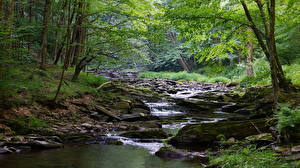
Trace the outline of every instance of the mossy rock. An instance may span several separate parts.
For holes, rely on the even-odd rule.
[[[171,139],[170,142],[173,145],[177,147],[192,147],[190,146],[208,147],[216,142],[222,140],[219,138],[221,134],[225,138],[230,138],[232,137],[238,140],[241,140],[251,135],[255,135],[259,133],[259,131],[264,132],[270,132],[269,127],[266,122],[266,119],[259,119],[255,120],[235,121],[226,121],[214,123],[205,123],[197,125],[188,125],[181,129],[176,136]]]
[[[120,136],[131,138],[146,139],[165,139],[169,137],[169,135],[167,133],[160,129],[149,129],[151,130],[139,131],[132,131],[121,134]]]

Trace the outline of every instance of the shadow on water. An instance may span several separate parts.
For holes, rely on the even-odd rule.
[[[103,145],[83,145],[79,146],[77,145],[75,146],[67,146],[63,149],[50,150],[46,151],[38,152],[34,152],[22,154],[6,155],[0,155],[0,167],[3,168],[194,168],[198,167],[198,164],[179,160],[164,160],[151,154],[145,149],[140,148],[132,146],[125,146]]]

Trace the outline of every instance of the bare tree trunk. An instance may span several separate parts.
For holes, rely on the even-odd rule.
[[[179,64],[180,64],[184,71],[191,72],[191,69],[190,68],[185,61],[183,57],[179,56],[181,57],[178,59]]]
[[[41,60],[40,67],[41,69],[45,69],[45,65],[48,53],[47,49],[48,43],[48,25],[50,16],[51,0],[45,0],[44,13],[43,26],[43,30],[42,41],[40,55]]]
[[[247,73],[247,77],[248,76],[252,77],[254,75],[253,64],[253,43],[250,39],[248,43],[247,42],[248,51],[248,55],[246,61],[247,70],[246,68]]]

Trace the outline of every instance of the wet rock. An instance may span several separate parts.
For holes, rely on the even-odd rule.
[[[47,149],[62,148],[63,146],[63,144],[57,142],[51,141],[42,141],[37,140],[29,142],[29,145],[34,149]]]
[[[267,126],[265,119],[259,119],[257,120],[235,121],[226,121],[215,123],[205,123],[197,125],[188,125],[181,129],[176,136],[171,139],[170,142],[172,145],[180,147],[183,146],[191,146],[195,145],[196,146],[207,147],[218,141],[218,136],[222,135],[226,138],[230,138],[232,137],[238,140],[240,140],[248,136],[252,135],[256,135],[260,131],[265,132],[269,132],[269,126]]]
[[[83,134],[68,134],[70,135],[65,135],[63,138],[64,141],[67,142],[75,142],[73,143],[78,142],[76,143],[80,142],[84,142],[92,138],[92,137],[91,135]]]
[[[203,164],[207,164],[209,162],[209,158],[205,154],[197,152],[190,152],[185,150],[177,149],[170,147],[161,147],[160,150],[155,153],[155,155],[162,158],[171,159],[176,159],[191,160],[195,160],[199,161]]]
[[[143,121],[148,121],[155,120],[159,120],[159,117],[155,116],[148,115],[146,114],[140,113],[138,114],[130,114],[122,115],[121,117],[123,122],[124,121],[130,122]]]
[[[230,105],[226,105],[222,107],[222,111],[225,112],[233,112],[246,106],[245,104],[234,104]]]
[[[138,108],[134,108],[132,109],[131,109],[130,113],[135,114],[142,114],[140,113],[149,114],[150,112],[150,110],[148,109]]]
[[[119,136],[121,136],[129,138],[147,139],[165,139],[169,137],[169,135],[167,133],[160,129],[149,129],[151,130],[136,131],[132,131],[124,133]]]
[[[9,154],[14,152],[10,150],[6,147],[2,148],[0,148],[0,154]]]

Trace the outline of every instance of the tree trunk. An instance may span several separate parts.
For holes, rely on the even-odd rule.
[[[247,73],[247,76],[252,77],[254,75],[253,64],[253,42],[251,40],[247,43],[248,51],[248,55],[246,61],[247,70],[246,68]]]
[[[180,56],[180,58],[178,60],[179,64],[180,64],[184,71],[189,72],[191,72],[191,70],[187,63],[185,62],[184,58]]]
[[[3,0],[0,0],[0,24],[2,22],[3,16]]]
[[[258,41],[260,46],[268,59],[271,71],[272,84],[274,96],[274,102],[277,102],[280,90],[282,89],[286,91],[290,91],[290,84],[285,77],[284,74],[283,70],[278,58],[276,49],[275,32],[275,0],[268,0],[267,6],[269,15],[269,20],[267,24],[266,19],[263,8],[263,5],[260,4],[260,1],[256,1],[260,10],[261,16],[265,29],[265,36],[262,36],[260,31],[259,31],[258,27],[253,20],[245,0],[242,0],[240,1],[243,7],[245,13],[248,20],[251,24],[251,26],[250,26],[254,33]]]
[[[13,50],[13,36],[12,38],[13,28],[14,13],[15,5],[15,0],[10,0],[8,3],[6,17],[4,20],[4,24],[6,27],[6,29],[7,35],[5,35],[8,40],[9,38],[9,42],[5,44],[5,46],[4,47],[7,52],[6,55],[11,58]]]
[[[91,58],[85,57],[83,58],[82,58],[78,64],[77,64],[75,69],[75,73],[73,74],[72,81],[74,81],[78,80],[80,73],[86,65],[92,61],[95,57],[89,57]]]
[[[29,23],[32,23],[33,12],[33,8],[34,0],[29,0],[29,17],[28,15],[29,19]]]
[[[41,60],[40,67],[41,69],[45,69],[45,65],[47,57],[47,53],[48,53],[47,49],[48,43],[48,25],[50,16],[51,0],[45,0],[44,11],[43,28],[42,41],[40,55]]]

